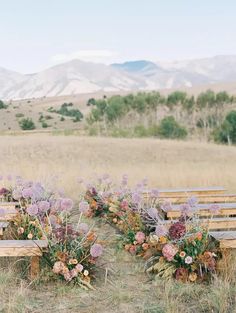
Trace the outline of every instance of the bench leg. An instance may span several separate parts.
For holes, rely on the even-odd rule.
[[[39,266],[40,257],[38,256],[33,256],[31,259],[30,275],[30,279],[32,280],[36,278],[37,278],[38,275],[40,270],[40,264]]]

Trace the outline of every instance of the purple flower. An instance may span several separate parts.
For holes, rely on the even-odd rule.
[[[148,215],[153,219],[158,219],[158,212],[156,208],[149,208],[147,211]]]
[[[29,215],[33,216],[37,215],[39,210],[37,205],[35,204],[32,205],[27,208],[27,210],[26,210]]]
[[[161,205],[161,209],[166,212],[173,210],[172,209],[172,207],[171,202],[167,201],[166,201]]]
[[[79,211],[82,213],[84,213],[88,211],[89,207],[89,206],[88,202],[84,201],[81,201],[79,204]]]
[[[211,214],[216,214],[220,212],[220,206],[217,204],[211,204],[209,207],[209,212],[210,210]]]
[[[80,223],[78,227],[78,231],[83,234],[87,234],[89,229],[88,225],[85,223]]]
[[[159,195],[159,190],[157,189],[152,189],[151,192],[151,197],[153,197],[157,198]]]
[[[136,204],[139,204],[141,201],[141,197],[139,193],[135,192],[132,194],[132,202]]]
[[[158,237],[165,236],[168,232],[167,228],[163,225],[157,225],[155,231],[155,232]]]
[[[90,252],[91,256],[95,258],[101,256],[103,251],[103,247],[99,244],[93,244],[90,249]]]
[[[14,189],[13,192],[12,197],[13,195],[13,199],[17,200],[21,199],[22,195],[22,191],[18,189]]]
[[[73,207],[73,202],[72,200],[68,198],[65,198],[61,200],[61,209],[64,211],[70,211]]]
[[[41,213],[45,213],[49,210],[50,206],[50,203],[47,201],[40,201],[38,202],[39,212]]]
[[[22,190],[22,196],[25,198],[32,198],[33,196],[33,192],[32,188],[26,188]]]
[[[189,206],[193,207],[197,205],[198,201],[197,197],[193,196],[189,198],[187,202]]]

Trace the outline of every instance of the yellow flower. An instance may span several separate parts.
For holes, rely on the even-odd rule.
[[[192,282],[196,281],[197,277],[197,274],[194,272],[193,272],[189,274],[189,280]]]
[[[79,263],[78,262],[77,259],[70,259],[69,262],[70,266],[71,264],[75,265]]]
[[[33,234],[31,233],[29,233],[27,237],[29,238],[27,239],[32,239],[33,238]]]
[[[165,244],[167,242],[167,238],[165,236],[161,236],[159,239],[159,240],[161,244]]]
[[[157,244],[159,240],[159,237],[156,235],[152,235],[151,234],[150,239],[151,244]]]
[[[84,274],[83,272],[84,276],[88,276],[89,274],[88,270],[84,270]]]
[[[183,258],[186,256],[186,253],[183,251],[180,252],[180,257]]]

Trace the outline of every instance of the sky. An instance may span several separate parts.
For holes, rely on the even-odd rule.
[[[236,54],[236,0],[230,0],[81,0],[0,0],[0,66],[9,69],[23,73],[31,73],[39,71],[51,66],[77,58],[86,61],[105,63],[121,62],[129,60],[147,59],[152,61],[165,60],[174,60],[209,57],[217,55]]]

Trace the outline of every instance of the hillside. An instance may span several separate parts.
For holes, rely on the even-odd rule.
[[[210,58],[182,61],[164,62],[153,62],[146,60],[131,61],[123,63],[118,63],[109,65],[73,60],[66,63],[57,65],[37,73],[23,75],[6,69],[0,68],[0,99],[23,99],[60,96],[92,93],[97,92],[118,92],[141,90],[154,90],[187,88],[217,84],[226,84],[236,82],[236,56],[217,56]]]

